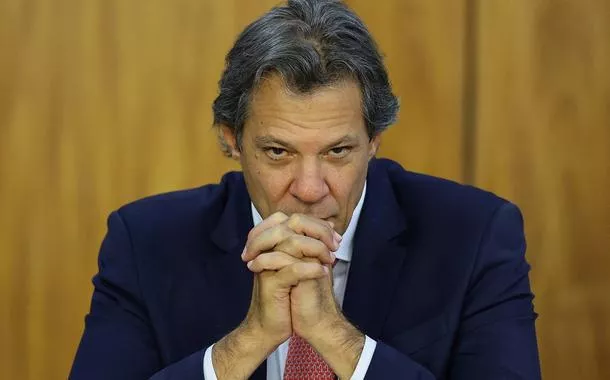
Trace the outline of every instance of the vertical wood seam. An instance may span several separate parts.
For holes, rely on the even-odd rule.
[[[468,184],[475,184],[476,180],[476,144],[477,122],[476,117],[477,113],[478,99],[477,87],[478,87],[477,77],[478,73],[478,8],[479,4],[477,0],[466,0],[465,9],[465,30],[463,47],[464,49],[463,57],[462,106],[462,169],[462,181]]]

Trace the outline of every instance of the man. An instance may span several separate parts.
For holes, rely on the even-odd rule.
[[[521,216],[515,205],[475,188],[405,171],[393,161],[374,158],[384,129],[394,122],[398,107],[376,46],[362,22],[341,2],[329,0],[293,0],[258,19],[241,34],[229,54],[214,108],[215,120],[224,152],[240,162],[244,173],[228,173],[218,185],[153,197],[125,206],[110,216],[108,232],[101,249],[91,309],[71,374],[72,379],[245,379],[365,379],[540,379],[533,311]]]

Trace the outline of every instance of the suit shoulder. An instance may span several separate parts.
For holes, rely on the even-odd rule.
[[[463,184],[450,180],[405,170],[397,163],[391,161],[384,164],[398,201],[407,210],[419,210],[440,215],[454,214],[458,217],[477,217],[488,217],[492,214],[501,206],[510,202],[490,192],[470,185]]]
[[[143,228],[149,232],[159,231],[174,227],[184,227],[188,225],[207,223],[214,223],[222,212],[227,201],[229,195],[235,187],[239,186],[239,182],[244,180],[240,173],[231,172],[224,175],[220,182],[216,184],[210,184],[195,188],[164,193],[143,198],[127,204],[119,208],[118,212],[126,221],[128,225],[138,228]]]

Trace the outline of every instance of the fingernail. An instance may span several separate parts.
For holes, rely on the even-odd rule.
[[[323,269],[326,274],[330,273],[329,272],[329,268],[327,266],[323,266]]]
[[[244,259],[247,249],[245,246],[242,252],[241,257],[243,259]]]
[[[334,232],[335,240],[339,242],[343,241],[342,240],[342,236],[336,232]]]
[[[250,270],[253,264],[252,260],[251,262],[250,260],[247,264],[247,266]]]
[[[339,249],[341,241],[342,241],[342,237],[340,235],[336,234],[335,233],[334,239],[335,247],[335,251]]]
[[[334,252],[330,252],[330,256],[333,262],[336,260],[336,254]]]

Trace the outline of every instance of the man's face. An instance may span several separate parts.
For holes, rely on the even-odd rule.
[[[300,213],[333,222],[338,233],[344,233],[361,195],[366,177],[369,159],[375,155],[379,142],[379,138],[369,139],[362,114],[360,88],[356,82],[348,81],[317,90],[308,95],[297,95],[287,90],[279,76],[272,76],[263,82],[254,94],[243,131],[241,151],[234,149],[234,155],[241,163],[247,187],[253,203],[264,219],[278,210],[287,214]],[[225,138],[231,147],[235,149],[235,138],[228,128],[222,128]]]

